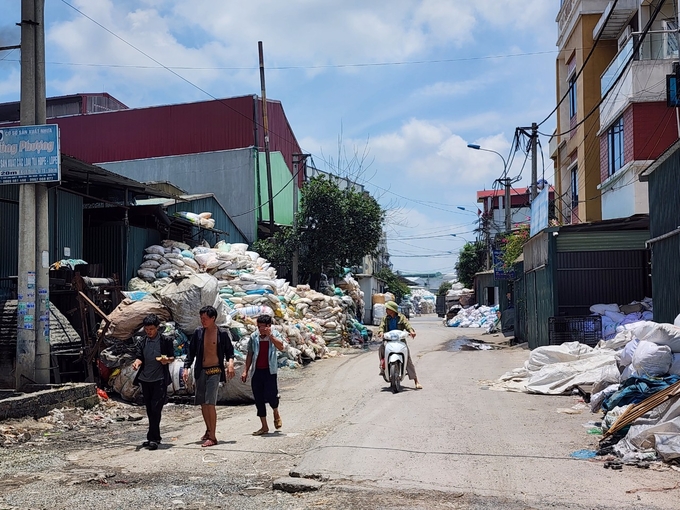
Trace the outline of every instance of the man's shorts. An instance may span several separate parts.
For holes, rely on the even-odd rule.
[[[196,380],[195,399],[195,404],[198,405],[205,404],[212,405],[216,405],[219,385],[220,381],[220,373],[211,375],[207,375],[205,369],[201,371]]]

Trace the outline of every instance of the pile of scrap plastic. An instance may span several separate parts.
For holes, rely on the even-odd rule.
[[[461,309],[458,314],[448,321],[447,324],[450,327],[484,328],[488,331],[492,328],[498,317],[498,306],[494,306],[492,307],[476,305],[472,307]]]
[[[186,244],[166,240],[161,244],[147,247],[137,278],[130,281],[125,300],[109,315],[110,324],[100,331],[105,334],[105,344],[109,346],[99,358],[110,372],[109,381],[115,390],[128,400],[135,400],[138,396],[132,384],[134,374],[130,366],[135,335],[140,335],[142,318],[153,312],[164,322],[162,333],[174,339],[177,361],[170,366],[174,383],[169,389],[171,394],[182,394],[192,391],[191,383],[185,388],[180,376],[183,366],[181,359],[186,352],[187,339],[200,324],[199,310],[206,305],[213,305],[218,311],[217,325],[230,329],[235,342],[236,356],[240,361],[246,357],[248,337],[256,330],[256,317],[262,314],[272,315],[285,340],[285,350],[279,353],[279,366],[295,368],[304,362],[336,355],[328,346],[343,346],[360,343],[351,339],[366,336],[365,328],[358,327],[352,311],[355,307],[354,299],[337,288],[331,296],[314,291],[307,285],[292,286],[286,281],[277,277],[276,270],[260,255],[247,249],[247,245],[220,242],[213,248],[202,246],[191,249]],[[232,401],[242,401],[250,397],[228,382],[225,398]],[[346,279],[350,286],[353,279]]]
[[[446,301],[448,303],[453,302],[457,302],[461,306],[465,307],[469,306],[473,303],[474,299],[474,290],[465,288],[464,284],[458,282],[454,282],[448,292],[447,290]]]
[[[363,312],[365,306],[364,293],[361,289],[359,284],[356,279],[355,280],[349,272],[336,284],[336,288],[339,288],[354,301],[356,310]]]
[[[430,314],[435,312],[436,296],[426,289],[415,289],[411,292],[409,301],[410,301],[412,308],[416,314]]]
[[[552,346],[539,347],[533,350],[524,366],[503,375],[497,383],[490,386],[494,389],[544,394],[568,394],[575,388],[590,395],[589,403],[592,413],[601,412],[602,433],[614,432],[605,440],[612,453],[627,463],[654,460],[676,462],[680,457],[680,397],[677,393],[680,383],[680,315],[674,325],[644,321],[619,326],[614,339],[601,341],[595,348],[575,342]],[[619,417],[628,417],[626,422],[616,424]],[[640,406],[633,413],[632,406]],[[661,392],[669,393],[665,397]]]
[[[590,311],[602,317],[602,337],[606,340],[613,339],[616,335],[619,327],[642,321],[649,321],[653,320],[653,303],[651,298],[646,298],[641,301],[634,301],[628,305],[608,304],[596,304],[590,307]]]

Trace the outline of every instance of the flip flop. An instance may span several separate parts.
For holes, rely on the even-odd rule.
[[[209,433],[207,430],[202,437],[200,439],[201,441],[205,441],[209,439],[210,439]]]
[[[276,429],[278,429],[282,428],[282,420],[279,416],[279,418],[274,420],[274,424]]]
[[[260,429],[252,433],[253,436],[260,436],[268,433],[268,430],[267,430]]]
[[[214,446],[218,444],[218,441],[216,440],[208,439],[200,446],[205,447],[209,447]]]
[[[423,389],[422,385],[420,383],[416,383],[415,385],[415,389],[418,390]]]

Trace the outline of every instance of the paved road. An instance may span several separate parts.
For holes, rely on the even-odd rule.
[[[488,351],[452,351],[447,348],[461,335],[479,335],[479,331],[445,328],[435,316],[412,319],[419,334],[410,344],[424,390],[415,391],[411,382],[402,393],[393,395],[379,375],[376,352],[350,351],[342,357],[320,361],[281,376],[281,409],[284,425],[282,432],[261,437],[249,435],[260,426],[252,406],[219,408],[218,446],[208,449],[199,447],[203,426],[197,408],[181,406],[167,406],[162,425],[165,442],[155,453],[137,448],[145,433],[145,423],[114,423],[103,429],[77,428],[0,452],[0,509],[9,508],[267,508],[303,508],[532,509],[555,508],[584,509],[677,509],[678,473],[667,468],[661,471],[625,467],[621,472],[604,469],[601,462],[571,460],[571,452],[598,444],[582,425],[595,417],[586,412],[575,416],[556,412],[577,403],[573,396],[552,397],[490,391],[483,383],[523,364],[529,353],[517,348]],[[272,490],[272,480],[292,473],[324,479],[325,485],[317,492],[294,495]],[[502,341],[499,337],[479,336],[489,341]]]
[[[375,360],[372,355],[337,368],[333,374],[333,381],[352,381],[353,395],[359,395],[332,433],[326,436],[317,447],[305,453],[298,467],[301,472],[321,474],[330,478],[402,490],[431,490],[480,496],[505,501],[504,505],[525,503],[536,508],[545,508],[549,504],[569,506],[625,508],[629,506],[671,508],[677,507],[678,491],[626,493],[631,490],[675,486],[678,476],[675,471],[654,472],[630,467],[618,472],[603,469],[602,463],[572,460],[570,453],[595,446],[596,442],[581,425],[598,417],[586,412],[576,415],[559,414],[556,409],[572,407],[578,401],[573,397],[555,397],[488,391],[481,381],[495,379],[508,370],[521,366],[528,355],[527,350],[511,349],[488,351],[449,351],[450,340],[460,333],[499,342],[497,337],[481,336],[475,331],[444,328],[434,317],[414,318],[413,323],[420,334],[411,343],[419,376],[425,388],[420,391],[410,389],[395,396],[388,391],[386,385],[375,373]]]

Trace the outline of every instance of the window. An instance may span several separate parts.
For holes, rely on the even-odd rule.
[[[569,113],[571,119],[576,115],[577,111],[577,85],[574,75],[569,80]]]
[[[578,206],[578,167],[574,166],[571,170],[571,208],[573,209]]]
[[[624,165],[624,124],[623,117],[621,117],[612,125],[608,131],[608,175],[611,176]]]

